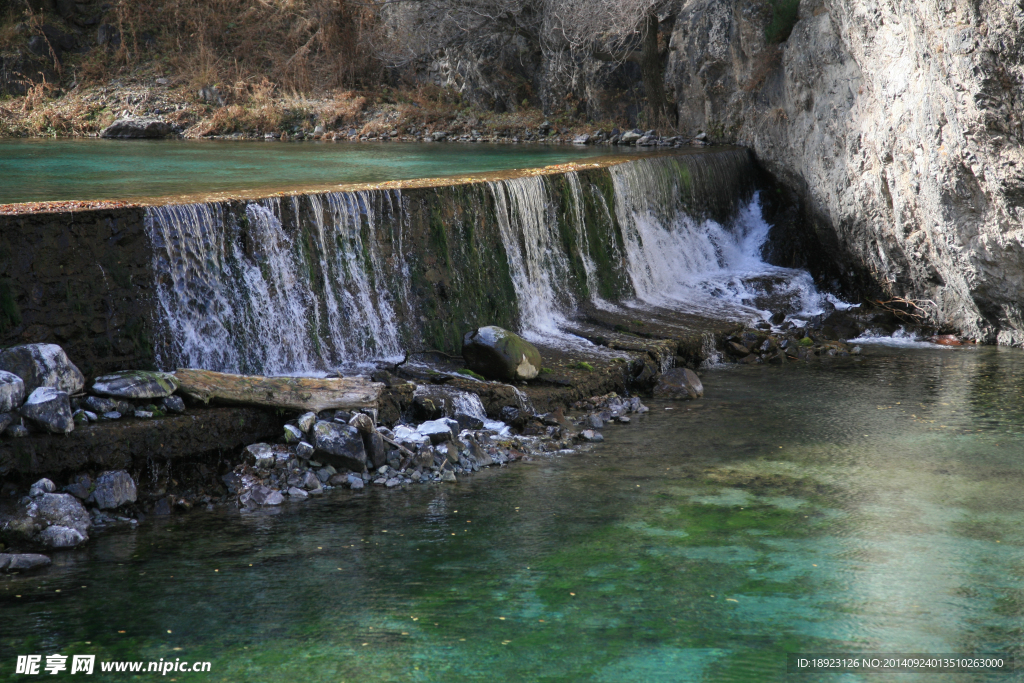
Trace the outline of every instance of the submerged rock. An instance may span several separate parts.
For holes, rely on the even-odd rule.
[[[126,371],[102,376],[96,379],[92,386],[92,391],[98,395],[127,399],[143,399],[164,398],[173,394],[178,389],[178,383],[175,377],[168,373],[149,371]]]
[[[702,383],[696,373],[687,368],[674,368],[663,374],[654,390],[653,395],[657,398],[680,400],[687,400],[702,397],[704,392]]]
[[[22,553],[20,554],[0,554],[0,569],[9,572],[19,572],[28,571],[48,566],[51,564],[51,559],[47,556],[39,554]]]
[[[166,137],[174,131],[171,124],[160,119],[152,118],[123,118],[116,121],[102,131],[99,135],[104,138],[132,139],[161,138]]]
[[[95,503],[99,509],[113,509],[128,503],[134,503],[137,499],[137,491],[135,482],[129,474],[123,470],[103,472],[95,481],[95,487],[89,500]]]
[[[8,413],[20,407],[24,400],[25,396],[25,384],[21,377],[11,372],[4,370],[0,370],[0,413]]]
[[[70,361],[62,348],[55,344],[28,344],[0,350],[0,370],[5,370],[21,378],[24,383],[24,391],[30,394],[38,387],[48,387],[72,394],[79,392],[84,386],[84,377],[77,367]]]
[[[65,391],[43,386],[35,389],[21,408],[21,415],[51,433],[69,433],[75,428],[68,395]]]
[[[313,432],[315,439],[315,451],[319,460],[325,464],[329,464],[337,468],[345,468],[356,471],[362,471],[366,465],[366,455],[362,437],[357,429],[349,425],[336,422],[318,421],[313,428]]]
[[[541,356],[536,347],[512,332],[496,326],[486,326],[472,331],[464,335],[462,353],[470,369],[488,378],[508,381],[527,380],[537,377],[541,368]]]

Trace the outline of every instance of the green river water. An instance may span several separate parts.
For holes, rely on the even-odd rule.
[[[630,424],[605,429],[606,442],[583,452],[479,473],[454,485],[421,486],[402,491],[331,491],[321,499],[248,514],[226,509],[148,520],[138,529],[99,533],[81,550],[60,554],[45,573],[0,581],[0,671],[13,673],[16,654],[96,654],[98,660],[210,660],[211,674],[95,674],[86,680],[274,681],[976,681],[1020,680],[1019,673],[786,674],[789,652],[1021,653],[1024,605],[1024,351],[991,347],[907,350],[870,346],[865,356],[810,364],[735,367],[704,372],[705,400],[685,404],[650,402],[651,412]]]
[[[372,183],[538,167],[618,154],[638,154],[637,148],[599,146],[373,142],[359,143],[230,141],[226,140],[154,140],[0,139],[0,204],[41,201],[124,199],[255,190],[276,191],[342,183]]]

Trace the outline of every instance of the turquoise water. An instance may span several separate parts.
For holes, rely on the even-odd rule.
[[[582,453],[480,473],[455,485],[414,487],[406,491],[331,492],[322,499],[251,514],[220,510],[147,521],[140,529],[98,534],[83,550],[56,556],[56,566],[39,575],[0,580],[0,671],[13,671],[16,654],[96,654],[99,660],[210,660],[211,674],[168,674],[166,680],[259,681],[1014,681],[1017,674],[786,675],[787,652],[1022,653],[1024,592],[1024,352],[997,348],[894,350],[870,347],[866,357],[821,363],[732,368],[705,372],[706,399],[691,404],[650,403],[652,412],[631,425],[605,429],[606,442]],[[91,680],[153,680],[154,675],[96,674]]]
[[[626,152],[612,147],[431,143],[355,143],[151,140],[73,140],[17,139],[0,141],[0,204],[40,201],[123,199],[264,189],[278,190],[339,183],[368,183],[537,167]]]

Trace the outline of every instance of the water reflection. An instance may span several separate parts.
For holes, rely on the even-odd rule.
[[[47,574],[7,579],[0,590],[5,619],[0,661],[11,662],[17,653],[96,653],[100,659],[155,659],[172,655],[213,661],[213,680],[527,680],[784,681],[786,652],[1012,652],[1020,656],[1024,599],[1024,549],[1022,351],[967,347],[950,351],[871,349],[866,357],[812,364],[734,368],[706,373],[707,400],[699,404],[658,404],[637,424],[606,430],[606,443],[578,455],[482,473],[455,486],[414,488],[406,492],[336,493],[273,513],[202,512],[99,536],[85,550],[65,555]],[[1012,680],[1011,676],[901,674],[900,681]],[[882,680],[849,674],[831,680]]]

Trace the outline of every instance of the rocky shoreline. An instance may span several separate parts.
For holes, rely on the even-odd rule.
[[[300,501],[335,489],[398,488],[429,484],[453,484],[483,468],[569,453],[582,446],[603,441],[602,429],[627,424],[648,410],[639,395],[672,400],[693,400],[703,396],[703,385],[695,369],[640,362],[611,359],[577,362],[579,376],[554,384],[560,398],[552,397],[552,381],[524,360],[503,370],[493,367],[501,358],[469,353],[476,368],[503,374],[504,382],[476,379],[467,367],[454,372],[441,361],[403,364],[373,373],[372,379],[382,387],[379,401],[371,408],[281,412],[266,408],[209,406],[183,391],[173,373],[128,372],[94,378],[86,394],[84,377],[57,345],[27,345],[0,352],[0,391],[5,429],[0,439],[0,466],[6,480],[0,495],[0,571],[19,572],[48,565],[35,551],[77,547],[98,529],[112,525],[142,523],[149,515],[166,515],[200,506],[228,505],[248,510]],[[788,363],[859,355],[861,347],[844,341],[866,333],[889,334],[908,322],[893,310],[879,309],[832,310],[798,326],[781,315],[756,327],[721,333],[703,363]],[[148,435],[144,443],[163,441],[181,445],[168,437],[184,419],[206,435],[190,452],[125,451],[127,434]],[[89,440],[123,448],[117,457],[61,460],[61,453],[88,451]],[[239,429],[209,432],[200,426],[217,424],[212,415],[240,422]],[[46,456],[24,457],[47,449],[27,446],[59,442],[66,447]],[[616,391],[596,395],[585,390],[608,386],[613,375]],[[637,338],[637,343],[658,350],[658,340]],[[534,407],[534,398],[551,407],[543,414]],[[515,374],[514,367],[533,375],[530,382]],[[941,343],[961,343],[949,336],[935,339]],[[108,430],[107,441],[95,436]]]

